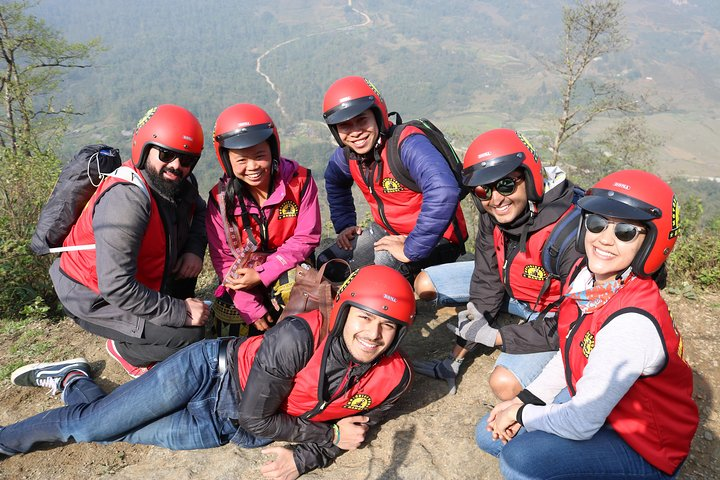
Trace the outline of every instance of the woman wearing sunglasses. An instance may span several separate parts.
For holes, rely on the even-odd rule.
[[[679,228],[678,205],[671,188],[658,177],[643,171],[629,170],[611,174],[600,181],[578,202],[584,212],[576,246],[586,257],[574,268],[570,284],[565,286],[559,313],[560,350],[533,382],[515,398],[497,405],[478,425],[477,442],[482,449],[500,458],[501,471],[506,478],[673,478],[687,455],[698,423],[698,410],[692,398],[692,370],[682,357],[682,339],[651,275],[661,268],[675,243]],[[570,401],[560,404],[551,403],[555,394],[567,386],[572,397]]]
[[[267,113],[254,104],[236,104],[224,110],[217,119],[213,135],[215,150],[224,175],[210,192],[206,222],[210,255],[219,280],[212,309],[218,335],[243,336],[265,331],[279,315],[279,306],[273,304],[271,296],[273,285],[290,285],[287,280],[278,282],[288,272],[312,255],[320,240],[321,226],[317,187],[309,171],[294,161],[280,156],[280,142],[276,125]]]
[[[490,347],[501,346],[503,350],[490,377],[490,387],[501,400],[511,399],[540,372],[558,347],[554,316],[562,282],[580,255],[573,247],[574,232],[566,234],[567,247],[557,254],[558,273],[551,277],[543,267],[542,255],[548,239],[560,221],[574,210],[575,187],[557,167],[543,168],[539,157],[527,139],[517,132],[509,129],[495,129],[481,134],[470,145],[464,159],[463,182],[481,213],[475,246],[475,262],[460,262],[427,268],[416,279],[415,288],[421,299],[438,299],[440,304],[467,305],[467,309],[459,314],[459,326],[454,328],[457,338],[451,354],[443,360],[420,361],[415,363],[416,371],[429,376],[446,379],[454,392],[455,378],[466,355],[479,343]],[[499,329],[490,326],[501,310],[530,323],[506,326]],[[543,310],[548,310],[542,321],[536,319]]]

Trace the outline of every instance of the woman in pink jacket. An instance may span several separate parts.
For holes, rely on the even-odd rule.
[[[219,279],[213,310],[217,325],[230,324],[230,329],[216,332],[221,335],[246,335],[267,330],[279,315],[279,308],[273,297],[273,284],[287,283],[287,273],[313,254],[320,241],[321,227],[317,186],[308,170],[292,160],[281,157],[279,137],[275,123],[265,111],[253,104],[236,104],[224,110],[216,121],[213,137],[216,154],[224,175],[210,192],[206,222],[210,255]]]

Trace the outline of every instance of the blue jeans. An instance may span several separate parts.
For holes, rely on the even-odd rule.
[[[557,351],[547,351],[543,352],[520,354],[514,354],[502,352],[496,360],[495,367],[500,366],[504,367],[516,377],[523,388],[530,384],[540,373],[548,362],[556,355]],[[525,303],[506,296],[501,309],[511,315],[523,318],[529,322],[536,320],[540,313],[532,311]]]
[[[469,288],[474,268],[474,261],[464,261],[428,267],[423,270],[427,274],[434,286],[437,293],[436,305],[443,306],[465,306],[469,301]],[[555,351],[524,354],[517,354],[501,353],[496,360],[495,366],[501,366],[513,373],[520,383],[524,387],[534,380],[554,355]],[[506,296],[500,310],[530,322],[536,319],[539,314],[530,309],[528,305],[513,298]]]
[[[469,289],[474,268],[474,261],[458,261],[458,262],[443,264],[428,267],[422,270],[427,274],[434,286],[438,296],[434,302],[438,306],[465,306],[469,301]]]
[[[0,449],[18,453],[30,452],[40,442],[93,442],[108,443],[122,441],[130,443],[156,445],[175,450],[210,448],[220,446],[232,441],[243,447],[250,448],[267,445],[271,440],[258,438],[239,428],[228,418],[218,412],[236,411],[237,405],[230,405],[231,399],[223,394],[228,384],[228,375],[218,373],[218,347],[221,340],[210,340],[194,344],[174,354],[137,379],[125,383],[106,395],[89,377],[75,377],[68,383],[62,395],[66,406],[41,413],[0,430]]]
[[[523,428],[505,446],[499,441],[492,440],[490,433],[485,430],[487,415],[478,424],[476,432],[476,440],[481,449],[499,458],[501,474],[507,479],[551,479],[555,478],[572,479],[598,478],[607,479],[663,479],[674,478],[655,468],[636,452],[608,425],[603,426],[591,439],[580,441],[567,439],[541,431],[528,432]]]

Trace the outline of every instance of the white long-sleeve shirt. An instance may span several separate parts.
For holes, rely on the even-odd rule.
[[[638,313],[626,313],[615,318],[597,333],[595,346],[591,352],[582,376],[577,382],[576,393],[568,403],[552,404],[552,400],[566,385],[564,368],[560,352],[549,362],[541,373],[526,389],[545,402],[546,406],[528,405],[522,411],[522,423],[528,431],[540,430],[573,440],[588,440],[600,429],[615,406],[641,375],[651,375],[657,373],[665,363],[666,356],[660,334],[652,320],[646,316]],[[586,268],[576,278],[572,285],[572,292],[587,290],[592,284],[592,275]]]

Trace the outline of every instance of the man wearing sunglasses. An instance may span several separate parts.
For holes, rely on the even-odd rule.
[[[556,223],[574,208],[574,185],[566,180],[564,173],[555,167],[544,169],[532,146],[520,133],[506,129],[495,129],[482,134],[473,141],[464,158],[463,182],[471,191],[472,198],[481,213],[475,247],[475,261],[441,265],[425,269],[416,279],[415,288],[421,299],[436,300],[445,305],[462,305],[467,302],[467,310],[460,312],[458,327],[451,326],[458,339],[450,356],[444,360],[415,361],[416,372],[433,377],[445,379],[455,393],[455,379],[466,354],[479,343],[491,347],[500,346],[503,352],[498,358],[489,381],[493,392],[502,400],[512,398],[539,373],[557,349],[558,342],[554,317],[562,283],[580,254],[573,246],[576,227],[565,237],[569,243],[559,254],[557,275],[551,275],[543,268],[542,251]],[[491,326],[501,310],[521,319],[521,325],[508,325],[498,329]],[[542,320],[535,321],[543,311]]]
[[[201,125],[194,115],[182,107],[166,104],[151,109],[139,122],[132,139],[132,160],[123,164],[133,179],[127,181],[117,176],[106,177],[93,195],[65,241],[64,246],[94,246],[94,248],[65,251],[52,265],[50,273],[56,292],[67,313],[83,329],[107,339],[106,346],[109,353],[133,377],[139,376],[153,365],[185,346],[204,338],[204,324],[210,310],[200,299],[193,298],[196,279],[201,270],[207,241],[204,224],[205,203],[199,195],[191,173],[200,157],[204,139]]]

